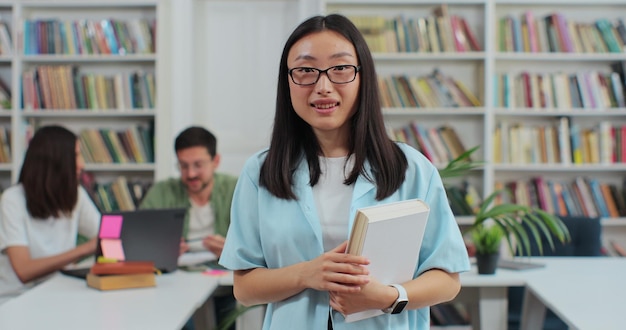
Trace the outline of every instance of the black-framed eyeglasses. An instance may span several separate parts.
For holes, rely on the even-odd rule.
[[[312,85],[317,83],[322,73],[325,73],[330,81],[336,84],[344,84],[349,83],[355,80],[357,73],[361,70],[360,66],[350,65],[336,65],[328,68],[324,70],[310,67],[297,67],[293,68],[288,71],[290,77],[295,84],[305,86]]]

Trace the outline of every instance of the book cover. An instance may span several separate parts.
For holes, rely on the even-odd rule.
[[[413,121],[408,125],[410,125],[412,132],[421,148],[420,151],[425,154],[425,155],[432,163],[436,164],[441,163],[433,147],[423,126],[422,126],[415,121]]]
[[[98,275],[113,275],[136,274],[152,274],[155,270],[154,262],[150,261],[120,261],[122,262],[102,263],[95,263],[91,268],[90,274]]]
[[[451,159],[455,159],[463,154],[466,150],[460,138],[456,132],[454,128],[446,124],[446,125],[442,126],[438,128],[440,134],[445,144],[450,150],[452,155]],[[471,157],[468,157],[468,161],[471,161]]]
[[[610,183],[612,184],[608,184],[611,195],[616,204],[618,210],[619,216],[626,216],[626,202],[624,199],[622,194],[617,186],[617,185]]]
[[[91,273],[87,275],[86,281],[88,286],[102,291],[124,289],[133,288],[152,287],[156,286],[156,277],[154,273],[127,274],[119,275],[97,275]]]
[[[402,283],[413,279],[414,272],[418,262],[419,253],[430,209],[426,203],[417,199],[408,200],[358,209],[353,224],[346,253],[365,256],[370,259],[370,275],[385,284]],[[346,322],[352,322],[384,314],[381,310],[369,310],[346,315]]]
[[[471,29],[470,28],[465,18],[460,18],[460,24],[463,31],[467,37],[469,44],[471,47],[472,51],[481,51],[482,49],[475,35]]]
[[[536,20],[532,11],[526,11],[523,15],[523,20],[524,18],[528,31],[530,51],[534,53],[539,52],[542,50],[539,45],[538,41],[538,37],[539,31],[537,31],[535,24]]]
[[[424,78],[413,77],[409,77],[409,83],[412,91],[421,107],[427,108],[436,106],[436,102],[432,101],[430,95],[430,89],[426,85],[427,89],[422,86]]]
[[[455,15],[450,16],[450,21],[452,33],[454,37],[454,41],[456,52],[472,51],[468,41],[466,36],[462,29],[461,22],[461,17]]]
[[[597,211],[601,217],[610,217],[609,209],[605,198],[602,192],[600,184],[597,179],[588,179],[587,182],[589,190],[591,193],[592,199]]]
[[[615,200],[611,192],[610,187],[608,183],[601,183],[600,185],[600,189],[608,210],[609,216],[613,218],[617,218],[620,216],[616,201]]]

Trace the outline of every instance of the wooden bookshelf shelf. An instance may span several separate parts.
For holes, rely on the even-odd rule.
[[[98,63],[116,62],[118,63],[141,62],[148,62],[150,63],[155,61],[157,57],[155,54],[128,54],[124,55],[114,54],[107,54],[105,55],[23,55],[22,58],[24,62],[33,63],[87,63],[91,62]]]
[[[147,118],[149,119],[155,117],[155,111],[150,109],[122,109],[124,110],[116,109],[99,110],[83,109],[79,110],[67,109],[56,109],[52,110],[27,110],[23,111],[22,116],[25,118],[101,118]]]

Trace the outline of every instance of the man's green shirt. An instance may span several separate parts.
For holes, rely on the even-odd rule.
[[[187,191],[180,178],[170,178],[156,183],[150,188],[140,205],[140,209],[173,208],[185,208],[188,210],[185,217],[185,221],[183,233],[183,237],[187,238],[189,222],[189,211],[191,204]],[[215,216],[215,233],[225,237],[230,223],[230,210],[234,191],[237,181],[237,177],[225,174],[214,173],[213,179],[214,183],[213,190],[211,194],[210,204]]]

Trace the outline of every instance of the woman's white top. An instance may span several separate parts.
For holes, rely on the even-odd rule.
[[[22,185],[18,184],[9,188],[3,192],[0,201],[0,304],[12,297],[17,296],[43,279],[24,284],[20,282],[13,270],[5,250],[12,246],[25,246],[29,248],[31,258],[35,259],[59,254],[75,248],[78,233],[90,238],[95,237],[99,229],[100,213],[84,189],[79,187],[78,200],[75,208],[69,217],[63,216],[58,218],[38,219],[32,218],[27,210],[25,195]]]
[[[350,208],[354,185],[347,186],[343,183],[354,166],[354,162],[352,156],[349,160],[346,155],[345,157],[329,158],[319,157],[320,167],[322,173],[317,184],[313,188],[313,193],[320,222],[322,227],[324,251],[329,251],[345,241],[347,234],[349,219]]]

